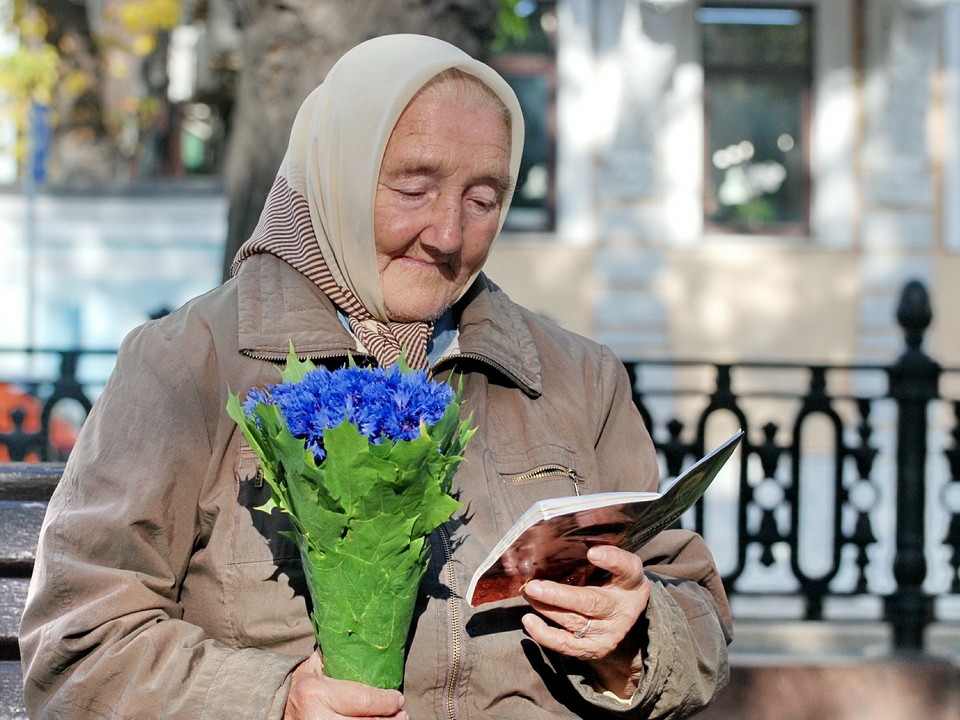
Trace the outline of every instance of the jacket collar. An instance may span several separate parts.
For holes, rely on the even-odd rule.
[[[530,397],[538,397],[542,392],[542,375],[539,354],[528,323],[518,307],[498,286],[481,273],[459,304],[459,349],[456,355],[479,360],[491,366],[511,380]],[[443,358],[438,364],[450,362],[449,358]]]
[[[245,260],[237,273],[238,293],[238,341],[240,352],[251,357],[267,360],[284,360],[292,343],[299,355],[317,359],[361,354],[356,340],[343,326],[331,301],[314,283],[275,255],[260,253]],[[480,361],[495,369],[533,398],[542,393],[541,363],[529,325],[519,308],[493,283],[482,273],[458,305],[459,319],[458,350],[438,361],[437,366],[454,364],[458,357]]]
[[[280,258],[271,254],[260,253],[245,259],[237,273],[238,291],[238,344],[240,352],[251,357],[268,360],[285,360],[292,342],[299,356],[316,359],[360,353],[356,340],[339,321],[332,303],[319,287]]]

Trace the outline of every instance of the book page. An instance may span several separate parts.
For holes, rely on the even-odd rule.
[[[743,436],[743,431],[739,430],[734,435],[681,474],[662,494],[659,500],[644,508],[621,547],[634,553],[661,531],[668,528],[699,500],[739,444]]]
[[[648,498],[580,510],[540,520],[517,533],[507,534],[516,537],[503,551],[496,548],[478,572],[482,577],[475,575],[468,592],[468,600],[474,605],[518,595],[524,583],[535,578],[580,585],[586,584],[596,569],[586,559],[587,550],[594,545],[619,545],[624,541],[645,507],[660,496],[647,492]]]
[[[680,475],[662,495],[653,493],[612,492],[577,497],[548,499],[534,504],[503,537],[474,574],[466,595],[467,601],[474,606],[519,595],[524,584],[533,578],[550,580],[579,586],[600,581],[603,574],[586,559],[587,550],[594,545],[617,545],[634,552],[658,533],[671,525],[699,499],[742,439],[742,430]]]

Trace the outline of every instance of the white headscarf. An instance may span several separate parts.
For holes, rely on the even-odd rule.
[[[341,57],[324,80],[304,101],[293,124],[288,149],[255,231],[239,251],[233,266],[234,273],[246,257],[258,252],[274,252],[316,282],[348,316],[360,339],[382,364],[389,363],[399,347],[422,335],[424,323],[392,323],[387,316],[380,284],[374,236],[374,203],[382,158],[393,129],[408,103],[429,80],[447,69],[456,68],[479,79],[498,96],[508,110],[511,118],[510,178],[517,179],[523,144],[524,128],[519,102],[509,85],[494,70],[444,41],[420,35],[389,35],[362,42]],[[425,338],[411,341],[424,348],[407,347],[409,360],[414,367],[425,363]],[[370,346],[379,344],[369,333],[390,337],[391,352]],[[503,200],[498,231],[502,227],[511,198]]]

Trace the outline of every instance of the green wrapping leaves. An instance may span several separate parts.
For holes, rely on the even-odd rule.
[[[459,395],[442,386],[450,398],[438,419],[432,399],[430,423],[421,420],[409,439],[396,439],[382,433],[372,439],[360,431],[374,426],[360,397],[370,398],[368,383],[388,382],[395,407],[405,407],[421,388],[399,387],[405,383],[432,383],[423,376],[402,378],[402,384],[394,373],[416,374],[407,369],[347,368],[331,372],[297,360],[292,348],[280,385],[251,392],[244,403],[231,392],[226,409],[260,459],[262,473],[272,497],[261,509],[268,512],[276,506],[290,517],[313,603],[311,618],[324,659],[324,671],[332,677],[354,680],[384,688],[398,688],[402,682],[404,651],[420,582],[429,562],[428,536],[461,506],[450,494],[452,480],[474,431],[460,418]],[[322,408],[348,418],[351,411],[359,420],[345,419],[323,430],[320,440],[294,436],[289,426],[301,427],[295,413],[307,412],[302,391],[314,381],[335,383],[348,378],[350,390],[342,401],[324,385],[310,397],[344,403],[344,409]],[[438,388],[423,386],[426,393],[434,393]],[[314,372],[326,373],[329,377],[311,377]],[[391,413],[389,405],[379,415]]]

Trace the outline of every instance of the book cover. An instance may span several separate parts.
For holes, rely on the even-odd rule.
[[[679,475],[664,492],[608,492],[541,500],[533,504],[501,539],[474,574],[465,597],[472,607],[517,596],[525,582],[534,579],[543,579],[575,585],[583,585],[599,581],[599,572],[585,557],[590,546],[605,544],[617,545],[634,553],[658,533],[672,525],[700,498],[741,441],[744,431],[738,430],[734,435]]]

